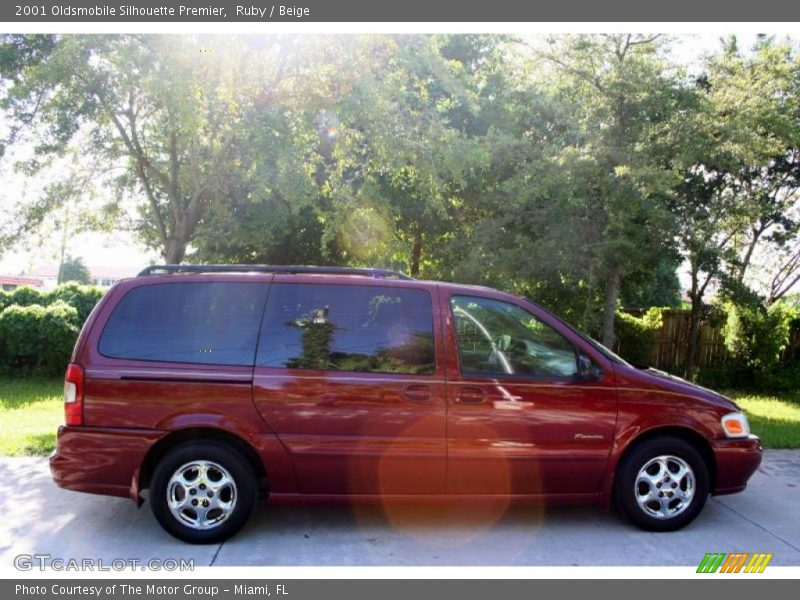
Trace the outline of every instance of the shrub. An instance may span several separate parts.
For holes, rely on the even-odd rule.
[[[699,367],[695,376],[695,381],[702,386],[717,390],[721,390],[747,387],[752,384],[752,376],[743,372],[742,369],[730,364],[724,364],[720,365]]]
[[[104,294],[104,290],[94,286],[83,285],[76,282],[69,282],[59,286],[47,294],[46,300],[48,304],[57,301],[62,301],[76,309],[78,313],[79,324],[82,325],[88,317],[93,308]]]
[[[746,385],[741,387],[753,387],[760,390],[766,390],[778,392],[794,392],[800,389],[800,362],[794,361],[768,372],[756,372],[751,382]]]
[[[0,312],[0,360],[4,369],[14,374],[26,374],[34,371],[49,374],[62,374],[68,361],[79,332],[78,310],[61,301],[56,301],[48,306],[34,304],[27,306],[12,305]]]
[[[635,365],[648,366],[651,362],[657,334],[663,324],[662,314],[664,309],[656,307],[651,307],[640,317],[619,311],[617,312],[616,331],[618,342],[618,352],[624,358]]]
[[[35,304],[40,305],[44,305],[48,304],[46,294],[31,286],[21,286],[9,293],[9,305],[29,306]]]
[[[49,373],[63,374],[71,355],[80,330],[80,318],[79,309],[57,299],[45,309],[43,317],[40,322],[40,368]]]
[[[57,301],[62,301],[77,309],[80,326],[85,321],[91,311],[103,295],[105,290],[95,286],[83,285],[76,282],[68,282],[59,286],[48,292],[44,292],[29,286],[22,286],[10,292],[0,291],[0,310],[14,305],[23,306],[29,306],[34,305],[47,306]]]
[[[103,289],[71,282],[59,286],[50,292],[42,292],[32,287],[24,286],[13,291],[0,293],[0,369],[13,375],[23,375],[35,372],[45,374],[62,374],[70,355],[81,326],[104,293]]]
[[[22,368],[35,365],[38,361],[38,353],[40,333],[40,323],[43,317],[45,309],[39,305],[23,306],[13,305],[0,312],[0,344],[2,344],[2,353],[5,365],[10,368]]]
[[[788,344],[791,324],[795,311],[779,302],[766,309],[760,305],[738,305],[728,301],[725,306],[727,317],[722,331],[726,347],[731,354],[735,364],[752,372],[766,373],[776,370],[780,365],[782,352]]]
[[[696,378],[697,383],[703,386],[718,390],[738,389],[743,390],[753,389],[762,392],[778,393],[785,392],[793,392],[800,389],[800,363],[792,362],[778,368],[766,371],[754,370],[732,364],[701,367],[698,371]]]

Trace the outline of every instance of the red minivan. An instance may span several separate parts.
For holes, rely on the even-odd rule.
[[[190,543],[219,542],[241,529],[261,496],[273,501],[358,499],[384,501],[416,498],[504,499],[557,502],[594,502],[607,509],[614,501],[634,523],[648,530],[667,531],[683,527],[697,516],[709,495],[740,492],[761,461],[761,448],[739,407],[725,397],[659,371],[636,368],[529,300],[487,288],[416,280],[385,270],[311,267],[169,265],[147,268],[137,277],[121,281],[108,292],[85,323],[65,376],[66,424],[59,429],[57,448],[49,462],[56,484],[71,490],[127,497],[140,504],[145,488],[156,519],[171,534]]]

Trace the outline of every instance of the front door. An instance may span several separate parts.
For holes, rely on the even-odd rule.
[[[447,348],[451,360],[448,365],[448,492],[462,494],[585,494],[598,492],[614,436],[617,406],[613,370],[607,365],[604,375],[592,381],[577,378],[578,348],[572,341],[519,304],[488,297],[443,294],[442,309],[449,312]]]
[[[396,283],[392,285],[364,285],[363,281],[341,279],[335,284],[307,278],[294,284],[297,279],[276,276],[269,294],[260,337],[254,377],[254,400],[265,420],[287,448],[295,465],[299,492],[307,494],[443,494],[445,487],[445,397],[444,366],[436,364],[443,343],[438,324],[437,288]]]

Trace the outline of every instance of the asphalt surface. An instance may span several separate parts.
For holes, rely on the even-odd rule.
[[[683,531],[665,534],[641,532],[614,513],[606,514],[593,507],[549,508],[518,506],[368,508],[342,506],[260,507],[248,525],[234,538],[222,544],[199,546],[185,545],[166,534],[155,521],[146,502],[140,510],[129,500],[75,493],[57,488],[50,478],[46,458],[0,458],[0,566],[11,567],[15,555],[41,553],[66,560],[90,557],[109,563],[114,559],[194,559],[196,566],[299,565],[653,565],[666,566],[697,565],[706,552],[773,552],[772,565],[800,565],[800,451],[766,451],[764,462],[743,493],[710,499],[700,517]]]

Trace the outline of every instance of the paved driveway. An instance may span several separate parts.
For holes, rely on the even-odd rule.
[[[605,514],[591,507],[571,508],[494,507],[381,509],[328,506],[306,507],[260,507],[250,524],[235,538],[220,545],[192,546],[176,541],[160,529],[146,503],[140,510],[127,500],[62,491],[52,483],[45,458],[0,458],[0,565],[11,566],[14,555],[22,553],[46,553],[55,558],[99,558],[108,563],[113,559],[190,558],[198,565],[696,565],[706,552],[774,552],[773,565],[800,565],[800,451],[766,451],[764,463],[744,493],[711,499],[697,521],[678,533],[656,534],[639,531],[614,514]]]

